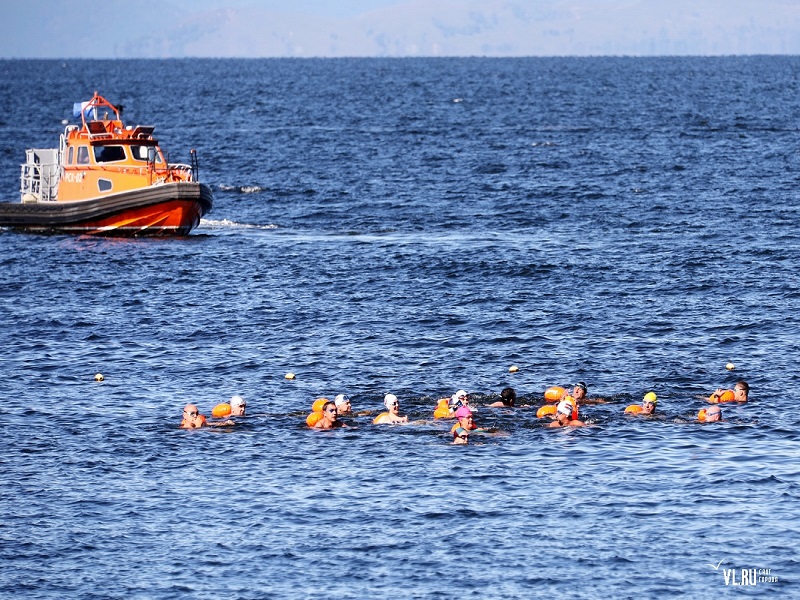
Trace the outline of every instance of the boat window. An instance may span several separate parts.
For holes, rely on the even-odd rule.
[[[145,146],[143,145],[139,146],[135,145],[131,146],[132,154],[134,159],[140,161],[148,161],[148,157],[151,156],[150,161],[154,155],[156,163],[162,163],[161,157],[154,146]]]
[[[95,146],[94,151],[95,161],[98,163],[103,163],[124,160],[125,156],[124,148],[121,146]]]
[[[111,190],[114,184],[109,180],[100,178],[98,181],[98,190],[101,192],[105,192]]]
[[[77,160],[78,164],[89,164],[89,156],[88,147],[84,146],[78,146],[78,151]]]
[[[70,146],[68,150],[68,157],[67,164],[73,164],[74,152],[74,147]]]

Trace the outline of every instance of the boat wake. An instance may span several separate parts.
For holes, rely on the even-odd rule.
[[[279,227],[274,224],[258,225],[260,224],[239,223],[228,219],[215,220],[205,219],[201,219],[199,226],[202,228],[215,229],[250,229],[269,230],[276,229]]]
[[[244,194],[256,193],[264,191],[266,189],[256,185],[248,186],[235,186],[223,184],[218,185],[218,189],[222,191],[231,191],[238,192]]]

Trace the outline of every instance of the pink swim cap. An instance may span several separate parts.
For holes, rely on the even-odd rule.
[[[473,415],[472,414],[472,412],[469,407],[465,406],[462,406],[458,408],[458,409],[455,413],[456,418],[461,418],[465,417]]]

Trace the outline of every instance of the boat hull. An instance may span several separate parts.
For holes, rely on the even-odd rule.
[[[210,189],[207,185],[195,182],[173,182],[91,199],[71,202],[0,203],[0,226],[26,231],[117,236],[175,236],[186,235],[199,224],[201,217],[212,209],[213,197]]]

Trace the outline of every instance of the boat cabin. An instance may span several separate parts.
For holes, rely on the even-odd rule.
[[[69,124],[61,136],[59,149],[30,149],[26,151],[26,163],[22,165],[21,194],[23,202],[62,201],[79,201],[170,182],[196,181],[196,165],[169,164],[153,135],[154,126],[125,126],[121,119],[121,109],[96,93],[90,101],[74,104],[73,116],[81,120],[81,125]]]

